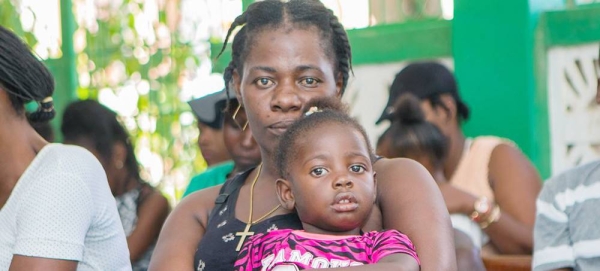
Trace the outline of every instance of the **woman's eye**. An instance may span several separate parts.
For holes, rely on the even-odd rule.
[[[363,166],[359,165],[352,165],[350,168],[351,171],[355,173],[361,173],[365,171],[366,170]]]
[[[311,175],[315,176],[316,177],[322,176],[323,175],[327,173],[327,170],[323,168],[316,168],[311,171]]]
[[[273,85],[274,84],[273,81],[267,78],[258,78],[260,79],[256,80],[256,84],[257,84],[261,87],[269,87]]]
[[[314,78],[308,77],[303,79],[302,79],[300,83],[305,86],[310,87],[316,87],[318,84],[319,82],[320,81]]]

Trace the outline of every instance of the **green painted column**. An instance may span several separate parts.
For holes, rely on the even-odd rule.
[[[506,137],[516,142],[523,151],[535,164],[544,178],[550,174],[550,149],[547,105],[544,92],[536,87],[536,76],[540,73],[535,71],[536,54],[534,54],[535,43],[535,30],[540,12],[550,9],[564,7],[564,0],[519,0],[487,1],[455,0],[454,20],[452,25],[453,51],[456,73],[461,93],[472,110],[472,117],[464,126],[465,133],[470,136],[483,135],[494,135]]]
[[[62,113],[66,105],[77,98],[76,93],[78,85],[78,81],[76,69],[76,56],[73,44],[73,35],[75,31],[75,24],[72,6],[72,0],[60,0],[61,34],[62,45],[61,46],[62,55],[61,59],[48,61],[48,65],[51,69],[55,78],[56,84],[54,95],[55,107],[57,115],[53,122],[53,126],[55,129],[55,134],[58,140],[62,139],[59,129],[60,118],[62,117]]]

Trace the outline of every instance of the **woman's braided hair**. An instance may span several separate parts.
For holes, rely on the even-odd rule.
[[[346,31],[333,12],[317,0],[292,0],[285,2],[278,0],[266,0],[251,4],[246,11],[236,18],[229,29],[219,56],[223,53],[234,29],[241,25],[242,27],[233,39],[232,48],[232,59],[223,75],[226,87],[232,79],[234,70],[242,75],[243,64],[251,46],[256,33],[268,27],[275,28],[288,24],[301,27],[316,26],[320,31],[324,42],[322,45],[326,51],[326,55],[334,55],[335,72],[343,77],[342,94],[346,87],[352,67],[351,60],[351,49]]]
[[[13,107],[16,113],[20,114],[25,111],[25,104],[34,101],[40,104],[37,111],[28,114],[28,119],[32,122],[44,122],[48,121],[54,117],[55,113],[51,97],[54,91],[54,80],[50,72],[44,65],[30,50],[29,48],[22,40],[9,30],[0,25],[0,89],[6,91]]]

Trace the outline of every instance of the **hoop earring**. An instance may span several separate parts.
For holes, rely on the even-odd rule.
[[[232,119],[236,124],[238,127],[242,129],[242,131],[245,131],[249,123],[248,119],[245,124],[242,126],[240,125],[236,119],[236,117],[242,107],[241,102],[236,109],[233,115],[232,114]]]

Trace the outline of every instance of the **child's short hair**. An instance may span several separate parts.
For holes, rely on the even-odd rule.
[[[420,106],[420,100],[411,94],[405,94],[399,97],[394,107],[394,113],[391,117],[391,125],[379,140],[382,142],[386,139],[390,144],[386,150],[386,155],[391,158],[400,157],[406,157],[415,159],[419,157],[427,157],[434,166],[438,167],[442,166],[447,152],[447,139],[435,125],[426,121],[424,113]]]
[[[308,133],[315,128],[324,124],[330,124],[335,123],[348,126],[360,132],[363,136],[369,152],[369,157],[372,164],[375,160],[375,156],[366,132],[356,119],[352,118],[348,114],[347,106],[334,97],[327,97],[314,99],[308,102],[303,113],[303,117],[290,126],[282,136],[276,151],[276,161],[280,176],[284,178],[289,178],[289,167],[290,163],[297,153],[298,149],[296,145],[299,138]]]

